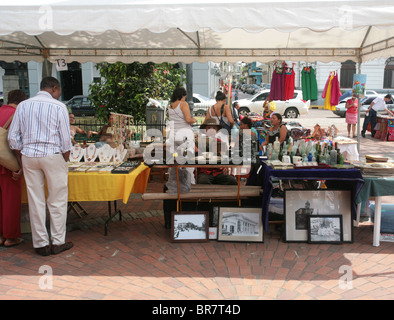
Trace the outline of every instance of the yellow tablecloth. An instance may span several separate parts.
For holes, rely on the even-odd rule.
[[[150,170],[148,166],[141,164],[141,165],[128,174],[94,173],[69,172],[68,178],[68,201],[111,201],[120,199],[126,204],[131,193],[144,193],[146,189],[148,181]],[[22,202],[27,203],[26,183],[22,183],[23,187],[22,194]]]

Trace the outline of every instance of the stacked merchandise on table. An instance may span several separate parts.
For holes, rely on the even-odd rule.
[[[112,170],[111,173],[116,174],[127,174],[131,172],[133,170],[140,165],[140,161],[126,161],[128,162],[124,162]]]
[[[366,163],[360,162],[352,162],[353,165],[358,169],[359,169],[362,174],[362,175],[366,175],[377,176],[386,177],[392,175],[394,175],[394,163],[388,162],[383,163],[383,162]]]
[[[110,172],[116,167],[121,163],[119,162],[110,162],[106,163],[100,162],[75,162],[77,163],[70,162],[68,165],[69,172],[97,172],[99,173]]]
[[[99,173],[104,173],[108,172],[113,173],[129,173],[133,170],[140,165],[141,161],[129,161],[125,162],[85,162],[81,162],[75,163],[71,162],[68,164],[69,172],[77,172],[90,173],[94,172]]]

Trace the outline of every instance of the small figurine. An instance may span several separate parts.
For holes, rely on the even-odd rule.
[[[327,136],[334,138],[338,137],[337,136],[338,130],[334,124],[332,124],[327,130]]]
[[[324,133],[319,124],[316,124],[314,127],[314,131],[312,135],[315,140],[321,140],[321,139],[324,134]]]

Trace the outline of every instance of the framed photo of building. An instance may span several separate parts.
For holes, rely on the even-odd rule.
[[[251,208],[229,207],[220,207],[219,212],[218,235],[218,241],[227,241],[250,242],[263,242],[262,210],[261,208]]]
[[[285,226],[285,242],[308,242],[309,216],[334,215],[342,215],[342,228],[343,242],[351,243],[353,240],[353,226],[351,214],[351,190],[329,190],[325,189],[313,190],[302,190],[295,189],[291,190],[285,190],[284,206]]]
[[[204,242],[209,241],[209,211],[184,211],[182,212],[172,212],[172,223],[171,234],[173,242]]]
[[[334,244],[339,244],[343,242],[342,215],[310,215],[308,221],[309,226],[308,229],[308,243],[318,243],[323,244],[327,243]]]

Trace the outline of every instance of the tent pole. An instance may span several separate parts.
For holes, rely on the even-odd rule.
[[[361,121],[360,112],[360,107],[361,109],[360,101],[360,97],[358,93],[357,96],[358,105],[357,120],[357,150],[360,155],[360,143],[361,137],[360,139],[361,133],[361,128],[360,119]],[[358,53],[358,68],[357,73],[360,74],[361,74],[361,69],[362,59],[360,55],[360,50]]]
[[[194,106],[193,99],[193,65],[191,64],[187,64],[186,67],[186,93],[187,91],[186,101],[188,102],[191,114],[192,118],[193,116],[193,110]]]

